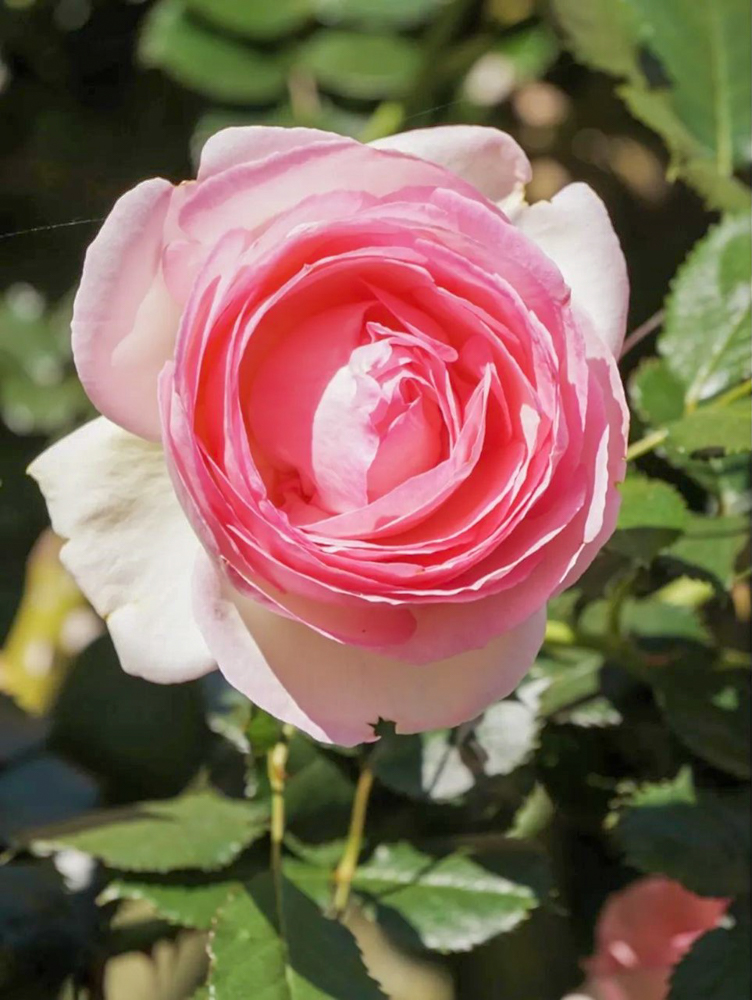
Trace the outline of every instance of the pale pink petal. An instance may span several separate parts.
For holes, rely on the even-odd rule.
[[[88,394],[101,413],[128,430],[148,439],[158,440],[160,435],[157,393],[157,375],[171,354],[177,328],[178,310],[161,277],[161,259],[163,248],[163,230],[173,190],[172,184],[162,179],[153,179],[140,184],[119,199],[87,252],[80,286],[74,304],[72,327],[73,350],[78,373]]]
[[[231,167],[260,160],[302,146],[306,146],[314,142],[339,141],[340,135],[316,129],[299,127],[295,128],[268,126],[242,126],[223,129],[209,138],[202,149],[197,179],[202,181]]]
[[[629,284],[624,256],[606,209],[600,198],[584,183],[575,183],[564,188],[549,202],[539,202],[521,212],[515,223],[556,263],[572,292],[572,301],[575,312],[586,320],[582,325],[590,353],[599,353],[597,343],[591,352],[594,339],[600,339],[618,359],[626,330]]]
[[[482,202],[481,195],[470,185],[438,165],[393,151],[379,150],[342,137],[298,147],[265,159],[231,167],[191,187],[179,216],[179,224],[188,237],[202,241],[214,241],[230,228],[260,229],[280,214],[296,206],[303,196],[309,199],[317,195],[333,194],[341,201],[341,194],[349,191],[379,197],[410,187],[436,187],[453,189],[471,200]]]
[[[105,617],[125,671],[160,682],[183,681],[206,673],[215,665],[192,617],[189,579],[200,546],[174,494],[161,447],[129,433],[100,417],[53,445],[33,462],[28,472],[37,480],[47,501],[54,530],[67,540],[61,558],[99,614]]]
[[[519,145],[510,135],[494,128],[469,125],[449,125],[409,131],[378,140],[371,144],[377,148],[397,151],[435,163],[451,171],[472,185],[490,200],[499,203],[503,211],[512,212],[522,200],[525,187],[532,177],[529,161]]]
[[[532,664],[543,638],[546,612],[540,611],[518,628],[489,643],[485,649],[471,651],[421,668],[327,639],[298,622],[274,614],[255,601],[241,596],[221,578],[203,552],[196,563],[194,612],[205,639],[227,680],[260,707],[322,741],[351,745],[374,739],[373,726],[382,718],[395,722],[399,732],[408,733],[445,726],[454,726],[477,716],[493,701],[509,694]]]

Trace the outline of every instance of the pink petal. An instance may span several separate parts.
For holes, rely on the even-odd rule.
[[[540,202],[521,212],[515,222],[558,267],[572,291],[573,308],[583,319],[583,331],[592,348],[588,353],[600,354],[596,341],[601,340],[618,359],[625,334],[629,294],[629,283],[625,260],[619,242],[603,202],[586,184],[576,183],[563,188],[550,202]]]
[[[546,616],[542,610],[514,631],[500,637],[486,647],[419,668],[360,649],[334,642],[301,624],[268,611],[257,602],[243,597],[222,580],[207,557],[203,553],[196,565],[194,603],[196,619],[227,681],[268,712],[304,730],[316,739],[348,746],[375,739],[372,727],[382,718],[396,722],[398,731],[406,733],[457,725],[474,717],[494,701],[510,693],[532,663],[542,641]]]
[[[481,197],[473,187],[439,166],[395,152],[376,149],[342,137],[312,143],[262,160],[233,166],[191,188],[179,217],[180,227],[194,240],[212,242],[232,228],[260,229],[282,212],[294,207],[305,193],[306,199],[316,195],[335,194],[338,198],[343,192],[354,191],[380,197],[411,186],[452,188],[471,200],[481,201]]]
[[[72,327],[73,351],[79,375],[88,394],[101,413],[132,432],[148,439],[158,440],[160,435],[157,393],[157,375],[171,354],[177,328],[178,308],[168,292],[161,276],[163,229],[173,189],[167,180],[154,179],[143,182],[119,199],[87,252],[80,286],[75,300]]]
[[[529,161],[516,141],[508,134],[489,127],[466,125],[450,125],[415,130],[388,137],[371,144],[377,148],[397,151],[435,163],[449,170],[472,185],[491,201],[498,202],[505,211],[512,210],[521,200],[525,186],[532,177]]]
[[[311,128],[295,128],[264,126],[242,126],[223,129],[209,138],[202,149],[197,180],[202,181],[235,166],[265,159],[274,155],[316,142],[339,141],[341,136]]]

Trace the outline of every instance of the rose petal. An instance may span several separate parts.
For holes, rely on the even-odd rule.
[[[583,330],[590,345],[599,338],[618,359],[626,330],[629,285],[626,263],[617,237],[603,202],[585,183],[575,183],[564,188],[549,202],[540,202],[522,211],[515,221],[519,228],[535,242],[558,267],[572,291],[572,301],[575,312],[585,319]],[[596,343],[591,353],[600,354]]]
[[[397,151],[435,163],[451,171],[472,185],[490,200],[498,203],[505,212],[513,212],[522,201],[524,190],[532,175],[530,164],[518,143],[508,134],[491,127],[463,125],[450,125],[409,131],[378,140],[371,144],[377,148]]]
[[[200,545],[177,502],[160,447],[123,430],[100,417],[53,445],[32,463],[29,472],[39,484],[47,501],[54,530],[68,540],[60,556],[100,615],[105,617],[125,671],[160,682],[176,682],[198,677],[215,666],[193,619],[190,601],[190,574]]]
[[[231,167],[264,159],[273,155],[315,142],[338,141],[340,136],[317,129],[264,126],[240,126],[223,129],[209,138],[202,149],[197,179],[202,181]]]
[[[132,432],[153,440],[160,439],[156,379],[165,360],[169,358],[177,324],[174,307],[160,276],[163,230],[173,188],[167,180],[153,179],[140,184],[119,199],[87,252],[80,286],[74,304],[72,327],[73,351],[79,375],[88,394],[101,413]],[[122,358],[115,360],[115,350],[125,341],[129,341]],[[141,309],[148,297],[148,316]]]
[[[255,703],[320,740],[347,746],[374,739],[373,726],[382,718],[395,722],[399,732],[407,733],[445,726],[455,726],[478,715],[490,703],[508,694],[531,665],[540,646],[545,625],[545,611],[540,611],[518,628],[494,640],[484,650],[476,650],[420,668],[329,640],[298,622],[277,615],[235,592],[219,575],[203,552],[196,563],[194,609],[199,626],[226,679]]]

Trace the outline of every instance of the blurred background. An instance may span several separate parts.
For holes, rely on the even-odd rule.
[[[20,829],[69,818],[93,807],[172,796],[207,771],[227,782],[228,759],[211,713],[224,696],[213,681],[162,689],[122,675],[108,640],[57,562],[58,542],[47,534],[44,503],[24,469],[45,444],[88,418],[92,413],[72,370],[68,330],[71,302],[86,247],[117,196],[145,177],[160,175],[175,181],[191,176],[203,141],[230,123],[303,124],[371,140],[399,130],[452,122],[489,124],[511,132],[533,160],[529,201],[550,197],[571,180],[585,180],[604,198],[626,252],[633,288],[631,328],[658,311],[675,269],[711,218],[690,188],[666,180],[667,155],[659,138],[636,121],[617,97],[613,79],[578,65],[564,49],[559,26],[548,4],[526,0],[0,0],[0,636],[6,636],[0,681],[0,848]],[[63,873],[49,861],[32,860],[0,866],[0,998],[55,998],[72,974],[87,976],[92,996],[115,1000],[176,1000],[189,994],[203,974],[203,949],[190,932],[153,933],[129,932],[128,913],[102,949],[104,914],[93,905],[94,891],[65,892],[78,876],[74,857]],[[544,962],[520,940],[504,938],[451,962],[459,997],[553,998],[577,984],[577,964],[597,902],[586,886],[579,906],[580,932],[552,912],[536,931],[549,945]],[[351,785],[345,764],[341,799],[325,805],[328,825],[346,822]],[[442,973],[411,989],[410,999],[450,996]],[[584,835],[574,845],[575,855],[598,871],[599,854]],[[509,977],[509,948],[517,954],[517,985]],[[314,808],[310,821],[318,835],[324,827]],[[627,371],[639,361],[642,346],[628,359]]]

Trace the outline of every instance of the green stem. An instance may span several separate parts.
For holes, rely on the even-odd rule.
[[[748,395],[752,389],[752,379],[749,379],[733,387],[710,403],[709,407],[715,408],[725,406],[735,401]]]
[[[627,461],[631,461],[651,451],[663,442],[668,436],[668,429],[662,428],[652,432],[628,447],[626,454]]]
[[[340,916],[346,911],[350,893],[352,880],[355,874],[361,850],[369,799],[373,784],[374,776],[370,766],[366,764],[361,771],[355,791],[347,840],[343,854],[334,874],[335,887],[332,907],[335,915]]]
[[[282,866],[282,846],[285,829],[285,816],[284,791],[286,776],[286,769],[289,752],[289,727],[285,726],[282,732],[283,738],[273,746],[267,755],[267,771],[271,792],[271,822],[270,837],[271,841],[270,862],[278,904],[281,904]]]

